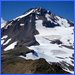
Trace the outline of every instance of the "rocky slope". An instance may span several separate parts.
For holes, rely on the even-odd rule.
[[[35,60],[26,60],[22,58],[18,57],[14,57],[16,58],[13,58],[9,60],[8,59],[3,61],[2,63],[3,65],[2,66],[3,70],[2,68],[2,73],[8,73],[6,74],[15,73],[21,74],[19,73],[24,74],[26,73],[29,74],[31,73],[36,74],[34,73],[39,74],[47,74],[51,73],[52,75],[52,73],[57,74],[55,73],[61,74],[61,73],[65,74],[69,74],[69,72],[64,71],[61,66],[61,64],[57,63],[53,63],[49,64],[46,60],[42,58]]]

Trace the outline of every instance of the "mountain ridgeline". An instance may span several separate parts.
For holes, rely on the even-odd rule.
[[[8,35],[8,37],[4,39],[6,40],[3,42],[5,42],[9,39],[11,38],[11,41],[6,45],[2,46],[3,49],[7,47],[8,45],[13,43],[13,42],[17,41],[17,45],[15,46],[25,45],[26,46],[39,45],[39,44],[35,39],[34,35],[40,34],[39,33],[36,28],[35,21],[37,20],[41,20],[44,22],[41,24],[47,28],[53,28],[57,26],[63,26],[67,27],[70,26],[74,26],[74,25],[71,21],[63,19],[62,17],[59,17],[53,14],[49,11],[45,10],[47,9],[39,8],[31,8],[33,9],[29,9],[27,12],[23,13],[24,14],[16,18],[11,21],[8,22],[4,27],[3,29],[2,27],[2,37],[6,35]],[[69,25],[65,25],[66,22],[66,20]],[[61,21],[61,23],[60,23],[57,21]]]

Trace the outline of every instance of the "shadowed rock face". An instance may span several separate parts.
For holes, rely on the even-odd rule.
[[[61,45],[63,46],[70,49],[74,49],[73,46],[71,46]]]
[[[55,43],[59,45],[60,44],[61,44],[63,43],[59,40],[54,40],[49,43],[55,44]]]
[[[25,45],[26,46],[37,45],[35,44],[39,45],[39,43],[35,40],[34,35],[38,34],[38,32],[35,28],[35,16],[36,15],[32,14],[23,18],[18,21],[19,20],[11,21],[13,22],[8,24],[11,26],[7,26],[7,29],[3,28],[5,29],[2,29],[2,36],[7,35],[8,37],[4,40],[6,41],[11,38],[11,41],[6,45],[2,46],[3,49],[7,47],[9,45],[16,41],[18,42],[16,46]],[[20,26],[20,24],[24,24],[24,26]],[[28,22],[31,20],[33,22]],[[33,17],[30,16],[32,15]]]
[[[59,24],[55,25],[56,24],[49,22],[51,21],[44,21],[43,24],[43,26],[48,27],[54,28],[56,26],[61,26]]]
[[[2,55],[2,62],[6,60],[11,60],[20,56],[21,56],[21,55],[26,57],[26,54],[29,53],[33,53],[34,55],[34,50],[31,50],[24,46],[20,46],[22,47],[17,47],[13,49],[7,51],[3,51],[1,55]]]
[[[13,73],[17,73],[21,74],[19,73],[23,74],[27,73],[27,74],[32,73],[36,74],[35,73],[37,74],[42,73],[44,74],[44,73],[48,74],[52,73],[50,74],[55,73],[62,74],[60,73],[66,74],[66,73],[70,74],[68,72],[64,71],[61,67],[61,65],[57,63],[53,63],[49,64],[43,59],[41,58],[37,60],[26,60],[22,58],[19,57],[15,58],[10,60],[12,61],[8,60],[10,61],[6,60],[3,62],[2,63],[2,73],[8,73],[6,74]],[[7,68],[8,68],[8,69],[7,70]]]

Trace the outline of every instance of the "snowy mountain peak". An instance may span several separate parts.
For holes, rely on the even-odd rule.
[[[15,20],[13,21],[18,20],[19,21],[20,20],[27,17],[31,18],[30,21],[31,23],[32,19],[31,17],[35,18],[35,20],[41,19],[42,21],[43,19],[44,26],[49,27],[62,26],[66,27],[70,26],[74,26],[74,24],[70,21],[61,17],[56,15],[52,13],[48,10],[41,8],[32,8],[30,9],[24,13],[20,16],[19,16],[12,20]]]
[[[38,15],[39,13],[41,15],[47,13],[47,10],[42,8],[32,8],[30,9],[24,13],[22,13],[24,14],[20,16],[15,18],[16,19],[12,19],[15,20],[19,18],[22,18],[34,13],[34,14]],[[48,13],[49,13],[49,12],[48,11]]]
[[[40,8],[31,8],[26,12],[32,11],[30,10],[35,10],[31,13],[34,13],[39,14],[36,12],[43,13],[47,13],[47,10],[43,8],[39,7]],[[26,13],[25,11],[24,15]],[[50,12],[49,10],[48,13]]]
[[[38,57],[37,57],[30,53],[28,53],[26,57],[23,58],[27,59],[31,59],[36,60],[34,59],[44,58],[48,63],[53,62],[58,62],[62,64],[60,65],[64,66],[64,69],[68,71],[69,73],[70,69],[66,67],[63,63],[63,61],[67,63],[68,63],[68,65],[73,67],[74,65],[73,60],[74,62],[73,57],[75,56],[71,56],[74,54],[74,27],[72,22],[68,20],[53,14],[45,9],[39,8],[33,8],[31,9],[30,9],[26,12],[20,16],[17,17],[11,21],[2,28],[2,34],[1,39],[2,48],[4,51],[13,49],[17,47],[27,46],[29,49],[33,50],[37,53]],[[73,71],[72,69],[71,73]]]

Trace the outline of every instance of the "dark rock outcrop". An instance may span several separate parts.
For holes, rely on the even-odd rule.
[[[2,57],[2,63],[3,61],[9,59],[7,60],[11,60],[15,58],[16,58],[21,55],[26,57],[27,52],[28,53],[32,53],[35,54],[35,51],[33,50],[31,50],[24,46],[19,46],[21,47],[17,47],[13,49],[7,51],[3,51],[1,55]]]
[[[58,40],[54,40],[49,43],[55,44],[55,43],[59,45],[59,44],[63,44],[62,43],[61,41],[57,39]]]

